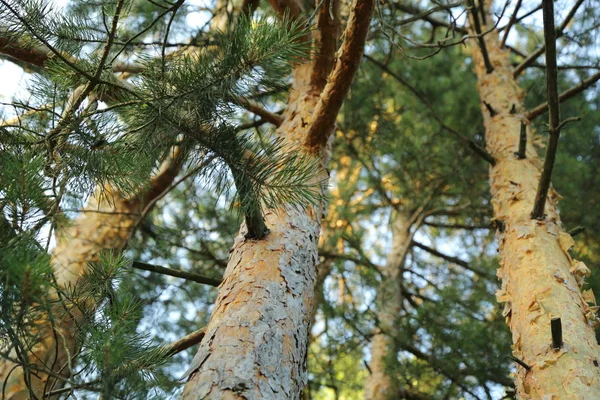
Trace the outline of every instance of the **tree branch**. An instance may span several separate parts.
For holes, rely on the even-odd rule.
[[[317,19],[317,27],[313,35],[316,52],[311,75],[311,87],[319,93],[323,90],[327,83],[327,79],[335,64],[335,53],[338,47],[339,29],[339,0],[320,0],[324,3],[320,7]]]
[[[491,165],[495,165],[495,160],[490,154],[471,139],[467,137],[445,124],[422,94],[405,80],[397,74],[392,71],[384,64],[370,56],[365,54],[364,57],[371,62],[387,73],[414,94],[429,111],[434,119],[439,123],[441,127],[448,131],[467,144],[470,149],[480,156]]]
[[[10,60],[21,64],[25,64],[32,70],[39,72],[44,65],[52,55],[50,51],[46,46],[40,45],[28,45],[22,40],[15,40],[7,36],[0,33],[0,52]]]
[[[169,356],[174,355],[183,351],[201,342],[205,335],[206,327],[204,327],[183,337],[171,343],[162,347]]]
[[[435,256],[443,259],[449,262],[460,266],[480,276],[488,279],[492,279],[492,276],[488,273],[486,271],[480,270],[469,265],[469,263],[457,257],[447,255],[442,253],[437,250],[418,242],[413,239],[412,245],[421,249]]]
[[[283,117],[277,114],[271,112],[262,107],[257,103],[245,98],[239,97],[232,101],[237,104],[249,111],[260,117],[265,121],[269,122],[277,127],[279,127],[283,121]]]
[[[410,4],[394,2],[392,6],[398,10],[414,15],[414,17],[401,21],[396,25],[400,26],[420,19],[429,23],[435,27],[444,27],[462,34],[467,34],[468,32],[467,28],[456,26],[455,24],[446,22],[430,16],[434,12],[450,8],[453,5],[443,5],[424,11],[419,9],[413,5]]]
[[[492,228],[488,225],[471,225],[463,224],[455,223],[457,224],[447,223],[431,222],[425,221],[423,225],[429,226],[434,228],[445,229],[451,229],[474,230],[489,230]]]
[[[543,11],[544,33],[546,53],[546,74],[547,92],[549,116],[549,132],[550,136],[545,156],[543,169],[538,186],[531,215],[532,219],[543,219],[544,213],[545,205],[550,184],[560,135],[560,112],[558,92],[557,62],[556,57],[556,39],[557,37],[554,24],[554,4],[553,0],[544,0],[543,5]]]
[[[517,77],[519,75],[531,64],[542,54],[546,51],[546,44],[545,44],[531,54],[516,67],[513,72],[513,77]],[[585,0],[578,0],[577,2],[570,11],[563,22],[559,27],[554,33],[555,40],[563,36],[565,30],[568,25],[578,9]],[[552,25],[554,28],[554,23]]]
[[[522,0],[518,0],[512,15],[511,16],[505,30],[504,35],[500,43],[500,47],[502,48],[505,46],[507,38],[509,34],[510,30],[515,23],[517,19],[517,15],[522,3]]]
[[[472,18],[480,49],[482,53],[483,58],[487,73],[493,72],[493,67],[491,64],[483,36],[482,35],[482,29],[479,21],[478,10],[474,5],[473,0],[468,0],[467,4],[468,4]]]
[[[209,285],[215,287],[220,286],[221,280],[211,278],[203,276],[198,274],[180,270],[173,269],[137,261],[133,261],[132,266],[134,268],[147,271],[161,274],[175,277],[188,280],[199,283]]]
[[[542,7],[542,3],[539,4],[539,5],[530,11],[517,18],[513,24],[514,25],[520,22],[526,18],[530,16],[541,9]],[[498,27],[498,32],[500,32],[508,28],[509,26],[508,24],[504,26],[499,28]]]
[[[334,69],[329,75],[327,84],[322,92],[315,109],[313,117],[308,129],[306,146],[312,151],[318,151],[325,145],[335,125],[336,118],[343,101],[347,94],[362,57],[366,40],[366,35],[369,29],[371,17],[374,7],[374,0],[356,0],[344,34],[345,39],[340,49],[341,53]]]
[[[600,80],[600,71],[599,71],[580,83],[580,84],[569,89],[561,93],[558,97],[559,103],[565,101],[573,97],[588,88],[592,86]],[[548,102],[544,102],[544,103],[537,106],[531,110],[525,116],[530,120],[531,120],[539,116],[545,112],[548,108]]]

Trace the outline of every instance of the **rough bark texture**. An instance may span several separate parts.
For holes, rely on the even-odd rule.
[[[108,250],[121,251],[150,203],[166,189],[179,171],[179,161],[170,160],[163,165],[163,169],[153,180],[150,188],[138,197],[130,199],[125,199],[111,189],[99,190],[92,196],[77,218],[68,226],[59,230],[56,236],[57,244],[52,253],[52,262],[57,285],[63,287],[74,285],[79,278],[86,273],[90,262],[98,261],[100,253]],[[62,377],[68,377],[72,371],[68,368],[76,352],[76,344],[74,338],[77,320],[80,316],[77,310],[71,309],[68,314],[62,307],[58,306],[54,325],[45,319],[36,323],[37,334],[40,340],[28,354],[28,359],[38,367],[50,369]],[[44,393],[63,386],[62,379],[56,379],[42,372],[24,375],[23,369],[6,360],[0,360],[0,385],[5,385],[3,400],[21,400],[33,398],[58,398],[58,396],[43,397]]]
[[[317,248],[321,219],[326,203],[304,207],[287,207],[267,212],[264,217],[271,232],[264,240],[246,240],[244,225],[235,241],[213,313],[203,341],[185,377],[189,378],[182,395],[182,399],[298,399],[306,380],[305,363],[316,274]],[[325,141],[320,147],[307,146],[314,109],[319,101],[339,103],[338,98],[323,98],[321,85],[325,82],[315,77],[315,65],[322,67],[330,55],[317,53],[316,59],[298,66],[293,73],[293,83],[286,113],[278,132],[290,150],[314,153],[326,164],[327,159]],[[365,37],[374,3],[369,0],[357,0],[355,13],[350,19],[346,36],[354,45],[355,57],[359,62],[363,52]],[[354,70],[338,60],[330,75],[343,77],[341,90],[335,94],[345,96],[349,88],[345,73],[355,74]],[[320,33],[334,31],[318,25]],[[329,139],[333,129],[321,133]],[[355,28],[364,36],[356,38]],[[335,84],[336,78],[332,78],[326,85]],[[323,6],[321,14],[329,11]],[[328,41],[320,36],[320,43]],[[324,168],[321,177],[327,177]]]
[[[205,337],[187,373],[190,377],[181,399],[296,399],[305,383],[304,368],[316,274],[317,249],[322,211],[320,207],[278,209],[266,213],[265,218],[271,233],[263,240],[246,240],[244,225],[235,241]],[[298,148],[302,141],[302,127],[310,118],[310,113],[319,96],[310,87],[311,65],[303,65],[294,72],[294,86],[290,95],[289,107],[279,131],[290,147]]]
[[[528,132],[526,158],[521,160],[514,155],[518,148],[521,121],[529,123],[525,118],[523,102],[524,94],[514,79],[507,52],[500,49],[496,31],[485,36],[486,46],[494,71],[486,73],[480,50],[473,42],[472,47],[484,120],[487,149],[497,162],[491,169],[491,188],[494,217],[503,228],[499,230],[501,266],[497,274],[502,280],[502,287],[497,293],[498,301],[505,303],[505,316],[512,333],[513,343],[513,354],[531,367],[529,371],[521,366],[517,366],[516,387],[520,399],[597,399],[600,392],[600,351],[594,333],[595,316],[581,294],[581,283],[590,271],[583,263],[572,259],[569,252],[574,240],[563,230],[557,209],[558,194],[552,189],[545,208],[547,216],[542,220],[531,220],[533,203],[541,173],[541,165],[532,136],[532,132]],[[564,346],[557,351],[552,348],[550,321],[555,317],[561,317]],[[484,102],[496,112],[493,116]]]
[[[378,308],[377,317],[379,324],[378,328],[371,340],[371,358],[370,367],[371,373],[365,381],[364,396],[365,400],[389,400],[402,398],[402,391],[394,377],[394,368],[397,364],[396,359],[397,355],[394,337],[399,331],[397,324],[402,308],[402,271],[407,252],[410,247],[411,239],[410,230],[411,224],[410,219],[400,212],[394,212],[391,221],[392,242],[385,264],[381,270],[383,276],[377,292],[377,304]]]

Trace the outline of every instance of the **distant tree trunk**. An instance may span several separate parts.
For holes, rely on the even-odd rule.
[[[371,371],[365,382],[364,391],[364,400],[390,400],[403,398],[401,388],[394,376],[398,374],[397,348],[395,336],[401,334],[398,325],[403,302],[402,289],[402,273],[407,253],[410,248],[411,238],[410,232],[411,224],[410,218],[401,212],[393,212],[391,219],[391,232],[392,236],[391,245],[385,264],[381,269],[382,279],[377,290],[377,319],[379,323],[375,333],[371,340],[371,361],[369,366]]]
[[[191,399],[297,399],[306,381],[305,368],[307,346],[316,275],[317,247],[322,214],[327,204],[323,202],[314,206],[302,207],[284,207],[266,212],[265,217],[270,233],[262,240],[245,239],[245,226],[241,228],[233,246],[226,271],[204,339],[185,377],[189,377],[181,398]],[[352,14],[349,19],[339,57],[336,62],[334,56],[337,45],[337,20],[331,20],[329,7],[322,7],[317,18],[317,28],[312,32],[317,50],[314,60],[295,67],[287,111],[278,132],[289,150],[311,154],[319,158],[324,165],[327,161],[327,144],[333,132],[336,116],[360,62],[374,4],[372,0],[357,0]],[[326,179],[327,175],[323,167],[321,178]],[[333,8],[337,15],[337,2]]]
[[[333,269],[335,258],[327,259],[327,253],[344,254],[344,249],[345,243],[343,238],[343,234],[352,228],[348,220],[339,214],[340,206],[344,204],[352,206],[360,203],[363,196],[356,196],[357,192],[357,184],[359,180],[362,169],[358,163],[348,156],[342,156],[337,161],[337,165],[335,169],[335,180],[337,184],[329,192],[329,202],[326,220],[321,227],[321,231],[319,243],[319,253],[326,252],[326,261],[319,264],[310,326],[314,325],[319,305],[324,301],[324,284],[326,279],[330,274]]]
[[[600,353],[593,327],[594,313],[583,298],[580,291],[584,276],[591,272],[583,263],[572,259],[569,252],[574,240],[563,229],[557,210],[557,193],[552,189],[545,208],[547,214],[542,221],[530,218],[541,172],[541,162],[537,154],[532,132],[528,128],[526,159],[520,159],[515,156],[518,146],[521,123],[529,124],[524,115],[523,92],[514,79],[508,53],[500,48],[497,32],[493,31],[484,37],[493,71],[487,73],[481,51],[473,39],[472,48],[484,120],[487,148],[497,163],[490,170],[494,219],[498,222],[501,263],[498,275],[502,280],[502,288],[497,293],[498,301],[505,303],[505,317],[512,333],[514,356],[530,366],[530,370],[517,366],[516,385],[518,396],[523,399],[592,399],[600,396]],[[561,318],[564,345],[558,350],[554,350],[551,343],[551,322],[553,318]]]
[[[61,289],[74,284],[88,271],[89,263],[99,261],[99,255],[105,251],[122,251],[149,204],[170,185],[179,170],[179,162],[171,161],[165,163],[162,170],[153,180],[149,188],[137,197],[126,199],[109,188],[103,189],[98,188],[78,217],[66,227],[59,228],[55,236],[57,243],[52,253],[52,263],[57,284]],[[71,309],[69,316],[62,307],[57,307],[54,324],[47,320],[37,321],[33,334],[39,336],[40,340],[27,354],[29,361],[42,370],[37,372],[34,368],[30,373],[24,373],[23,369],[4,359],[0,360],[0,386],[5,384],[3,400],[40,399],[53,399],[59,396],[46,397],[45,393],[61,387],[65,382],[42,371],[48,369],[59,376],[67,378],[72,372],[69,367],[76,352],[75,334],[79,311]]]

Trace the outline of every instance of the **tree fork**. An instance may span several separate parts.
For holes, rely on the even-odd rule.
[[[181,399],[260,399],[297,399],[306,380],[305,361],[316,277],[317,247],[322,211],[326,205],[323,200],[321,204],[304,207],[283,207],[265,212],[264,217],[271,231],[263,240],[246,240],[240,233],[236,238],[204,340],[183,379],[187,379]],[[318,49],[316,58],[296,66],[293,72],[293,83],[283,121],[277,132],[289,148],[318,157],[324,166],[328,160],[327,143],[334,129],[336,116],[360,62],[374,6],[374,0],[357,0],[350,15],[339,57],[333,69],[328,60],[334,60],[331,53],[336,49],[327,45]],[[336,35],[335,24],[328,23],[330,9],[337,10],[335,3],[332,7],[320,7],[316,30],[311,31],[316,44],[332,43],[333,37],[318,37],[322,35]],[[274,9],[280,10],[282,4],[289,3],[294,11],[299,5],[293,0],[275,4]],[[328,175],[323,167],[323,178]]]

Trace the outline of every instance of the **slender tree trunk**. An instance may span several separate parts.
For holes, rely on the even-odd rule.
[[[371,373],[365,381],[364,394],[365,400],[384,400],[401,399],[403,393],[394,375],[400,373],[397,369],[397,346],[394,337],[399,334],[398,322],[402,308],[403,297],[402,292],[402,273],[407,253],[410,247],[411,239],[410,231],[411,223],[410,218],[403,213],[394,211],[391,218],[391,230],[392,236],[391,247],[384,266],[381,270],[383,276],[377,292],[377,319],[379,323],[377,330],[371,340],[371,358],[370,367]]]
[[[357,192],[357,184],[360,178],[361,168],[350,156],[343,156],[338,160],[335,172],[335,180],[337,183],[336,187],[331,189],[329,193],[329,202],[326,220],[321,227],[321,233],[319,243],[319,251],[327,253],[332,252],[336,254],[344,254],[345,243],[343,237],[344,232],[348,231],[350,225],[346,218],[340,215],[339,211],[339,207],[345,204],[351,208],[360,203],[363,197],[353,198]],[[324,301],[324,283],[326,279],[330,274],[334,265],[334,260],[330,259],[319,264],[310,327],[314,325],[319,305]]]
[[[270,233],[262,240],[245,239],[245,226],[241,228],[233,246],[226,271],[204,339],[185,377],[189,377],[182,399],[298,399],[306,380],[305,367],[308,338],[316,275],[317,247],[322,213],[326,206],[324,201],[314,206],[302,207],[286,207],[266,212],[265,217]],[[326,145],[335,125],[335,118],[360,62],[374,4],[371,0],[356,0],[354,13],[350,16],[339,58],[335,64],[333,56],[336,49],[337,37],[336,21],[330,19],[328,7],[322,7],[317,18],[317,28],[312,32],[318,52],[314,59],[295,68],[288,107],[278,132],[290,150],[316,155],[324,165],[327,161]],[[327,178],[323,167],[322,178]]]
[[[558,194],[552,189],[546,204],[546,215],[542,221],[531,218],[536,190],[541,173],[541,162],[537,154],[532,132],[528,129],[526,159],[520,159],[515,156],[519,142],[521,123],[529,124],[524,115],[525,109],[523,103],[524,93],[513,78],[508,53],[500,48],[497,32],[493,31],[483,37],[493,70],[487,73],[481,51],[473,40],[472,48],[484,120],[487,148],[496,161],[490,172],[490,178],[494,217],[500,226],[499,233],[501,264],[498,275],[502,280],[502,287],[497,293],[498,301],[505,303],[506,320],[512,333],[514,356],[530,366],[529,370],[521,366],[517,367],[516,386],[519,399],[592,399],[600,397],[600,351],[593,330],[594,314],[580,292],[583,278],[591,272],[583,263],[572,259],[568,252],[574,241],[563,229],[557,210]],[[558,350],[553,349],[551,337],[551,322],[553,318],[561,318],[564,345]]]
[[[52,263],[57,284],[59,288],[75,285],[78,279],[88,271],[89,263],[99,261],[99,255],[105,251],[121,251],[125,246],[133,231],[151,203],[168,187],[179,171],[179,161],[170,160],[164,164],[161,171],[153,180],[149,188],[137,197],[126,199],[110,189],[97,190],[77,217],[68,227],[58,229],[56,236],[57,244],[52,253]],[[80,312],[72,308],[56,307],[53,323],[46,319],[36,322],[34,334],[39,336],[40,340],[27,354],[28,362],[35,364],[29,373],[24,373],[23,369],[6,360],[0,360],[0,385],[4,385],[4,399],[9,400],[58,398],[58,396],[44,397],[47,392],[62,387],[64,381],[58,377],[68,378],[71,373],[70,367],[76,353],[75,334]],[[51,370],[51,375],[42,371]],[[41,368],[40,372],[34,369]]]

